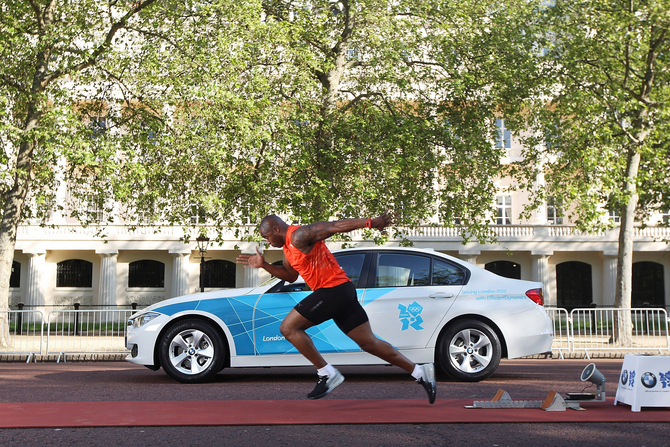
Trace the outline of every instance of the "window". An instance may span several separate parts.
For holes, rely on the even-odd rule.
[[[661,215],[662,220],[661,220],[663,224],[668,225],[666,224],[670,224],[670,210],[667,209],[663,211],[663,212]]]
[[[57,274],[56,287],[69,287],[88,288],[92,287],[92,263],[84,260],[74,259],[63,261],[57,264]]]
[[[592,302],[592,270],[591,265],[583,262],[573,261],[557,264],[556,266],[557,305],[571,310],[577,307],[588,307]]]
[[[203,275],[202,280],[203,287],[212,288],[234,288],[236,283],[236,264],[232,262],[224,260],[211,260],[204,263],[201,273]]]
[[[21,264],[15,261],[13,261],[9,287],[12,288],[19,288],[20,286]]]
[[[421,256],[391,253],[393,254],[379,254],[377,264],[377,275],[375,283],[375,287],[421,286],[430,284],[430,258]]]
[[[631,301],[632,307],[645,307],[649,306],[656,307],[665,307],[664,269],[662,264],[654,262],[634,262],[632,268],[632,297]]]
[[[517,279],[521,279],[521,268],[519,264],[514,262],[506,261],[494,261],[486,264],[485,269],[500,276],[508,278]]]
[[[141,260],[139,261],[131,262],[129,266],[128,287],[135,288],[164,288],[165,270],[165,264],[161,262],[152,260]]]
[[[552,197],[550,197],[547,202],[547,220],[549,224],[554,225],[563,225],[563,217],[562,202]]]
[[[614,223],[620,223],[620,212],[617,210],[609,210],[608,215],[609,219]]]
[[[364,252],[359,254],[343,255],[337,256],[337,262],[345,272],[354,285],[358,286],[365,258]]]
[[[499,225],[511,225],[512,221],[512,200],[511,196],[496,196],[496,209],[497,207],[496,224]]]
[[[433,263],[432,285],[464,285],[465,273],[461,268],[447,262],[439,260],[434,260]]]
[[[495,143],[496,147],[503,148],[511,148],[511,133],[505,126],[505,119],[496,119],[495,124],[496,122],[496,139]]]

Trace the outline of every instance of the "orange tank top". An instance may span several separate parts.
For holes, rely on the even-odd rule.
[[[304,254],[291,243],[292,233],[300,227],[293,225],[288,228],[286,236],[286,241],[283,247],[286,258],[293,268],[300,274],[312,291],[322,288],[327,288],[334,287],[349,281],[344,270],[340,267],[335,258],[323,241],[316,242],[309,254]]]

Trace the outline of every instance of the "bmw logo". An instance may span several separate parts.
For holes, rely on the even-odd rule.
[[[621,376],[621,383],[622,385],[626,385],[628,381],[628,372],[627,370],[623,370]]]
[[[641,381],[642,385],[646,388],[653,388],[655,387],[657,383],[657,379],[655,375],[653,373],[649,372],[645,372],[642,376]]]

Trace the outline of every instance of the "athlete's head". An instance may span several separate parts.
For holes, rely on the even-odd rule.
[[[288,226],[282,219],[275,215],[268,215],[262,219],[259,229],[261,235],[272,247],[283,247],[285,241],[286,229]]]

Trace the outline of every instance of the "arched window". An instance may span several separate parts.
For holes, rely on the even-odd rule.
[[[132,262],[129,265],[128,287],[145,288],[163,288],[165,281],[165,264],[159,261],[151,260],[142,260],[138,261]]]
[[[521,279],[521,268],[519,264],[514,262],[506,261],[494,261],[486,264],[485,269],[494,273],[500,276],[516,279]]]
[[[202,274],[202,287],[213,288],[234,288],[236,284],[236,264],[232,262],[224,260],[211,260],[204,263],[201,274]]]
[[[644,307],[648,305],[655,307],[665,307],[664,277],[664,270],[663,265],[655,262],[643,262],[635,262],[632,267],[632,307]]]
[[[569,309],[569,310],[580,307],[587,307],[591,305],[593,299],[592,284],[592,270],[591,265],[583,262],[571,261],[556,265],[557,305]]]
[[[92,270],[93,264],[88,261],[77,259],[63,261],[57,264],[57,287],[73,287],[88,288],[92,287]]]
[[[21,265],[19,262],[13,261],[12,266],[12,270],[10,278],[10,283],[9,287],[14,288],[19,288],[20,286]]]

